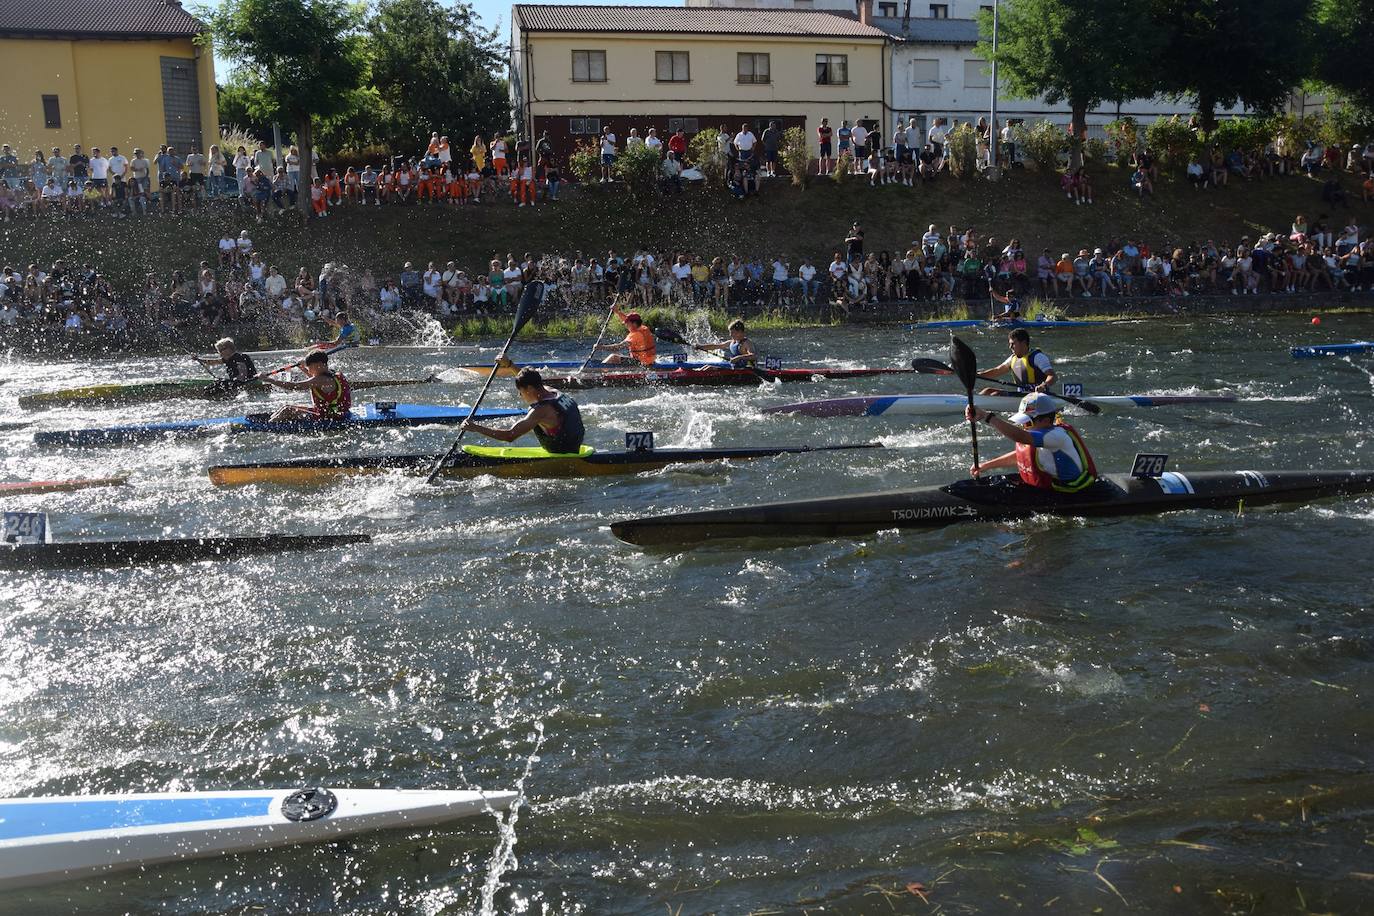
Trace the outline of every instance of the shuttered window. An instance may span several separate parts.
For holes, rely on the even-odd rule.
[[[202,137],[200,104],[195,62],[193,59],[161,57],[161,66],[166,134],[166,142],[183,154],[194,144],[199,145]]]
[[[42,102],[44,116],[45,128],[61,128],[61,123],[59,100],[57,95],[42,95]]]

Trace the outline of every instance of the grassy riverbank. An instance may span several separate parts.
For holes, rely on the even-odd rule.
[[[1078,207],[1059,193],[1056,176],[1019,171],[996,183],[947,178],[915,188],[896,186],[870,188],[856,179],[840,186],[827,179],[798,190],[781,179],[767,183],[761,196],[741,203],[718,191],[696,188],[678,196],[633,202],[619,186],[569,189],[561,202],[518,210],[505,199],[470,207],[345,207],[307,226],[290,213],[260,223],[226,205],[177,216],[117,219],[104,214],[0,223],[0,262],[16,267],[64,258],[73,263],[92,263],[126,290],[137,286],[146,272],[162,274],[214,260],[220,235],[246,228],[260,251],[286,275],[330,261],[393,277],[408,259],[418,266],[452,260],[470,271],[484,268],[490,257],[548,251],[602,255],[611,247],[624,255],[640,246],[702,254],[785,255],[796,265],[803,256],[824,265],[856,219],[864,225],[869,250],[903,251],[933,223],[943,232],[952,224],[1005,240],[1018,237],[1032,258],[1047,246],[1055,256],[1116,238],[1139,237],[1157,248],[1210,239],[1220,242],[1287,229],[1296,213],[1314,219],[1324,212],[1330,224],[1369,220],[1370,206],[1357,202],[1335,210],[1320,203],[1321,182],[1296,176],[1199,192],[1180,181],[1161,181],[1156,196],[1138,201],[1121,170],[1109,168],[1097,175],[1097,203]]]

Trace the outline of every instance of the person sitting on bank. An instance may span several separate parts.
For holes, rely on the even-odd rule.
[[[1056,383],[1057,375],[1049,357],[1040,350],[1031,348],[1029,332],[1023,328],[1016,328],[1009,332],[1008,343],[1011,355],[1000,364],[992,369],[979,373],[976,377],[991,381],[1006,373],[1010,373],[1019,391],[1010,391],[998,388],[985,388],[979,393],[986,395],[1014,396],[1026,391],[1041,392],[1049,390]]]
[[[527,414],[509,429],[496,429],[470,421],[461,424],[463,428],[502,442],[510,443],[532,431],[544,451],[554,454],[576,454],[581,447],[585,436],[585,427],[576,401],[567,394],[545,386],[543,378],[537,370],[526,366],[514,378],[517,394],[529,407]]]
[[[757,364],[758,354],[747,334],[746,327],[742,319],[734,319],[728,327],[730,341],[702,344],[698,349],[707,350],[721,350],[727,361],[733,366],[753,366]]]
[[[1014,450],[970,468],[970,474],[976,478],[989,469],[1016,467],[1023,484],[1068,494],[1081,491],[1097,480],[1097,474],[1093,460],[1080,434],[1058,417],[1060,402],[1045,393],[1031,393],[1021,399],[1018,413],[1005,420],[994,412],[970,406],[965,411],[966,419],[984,422],[1015,443]]]
[[[314,351],[305,358],[303,365],[307,378],[300,381],[281,380],[265,375],[262,380],[285,390],[309,390],[311,398],[311,405],[285,405],[272,415],[271,421],[328,420],[344,420],[349,418],[351,407],[351,388],[343,374],[330,370],[327,355],[322,351]]]
[[[223,365],[226,371],[224,377],[215,381],[210,387],[214,388],[235,389],[255,380],[257,376],[257,369],[252,359],[247,355],[236,350],[236,341],[226,336],[215,344],[217,356],[213,358],[194,357],[203,365]]]
[[[629,355],[613,352],[602,363],[608,365],[616,365],[636,363],[646,366],[653,366],[656,361],[656,340],[652,329],[645,324],[638,312],[623,313],[618,306],[613,308],[615,315],[620,318],[626,329],[626,337],[620,342],[596,345],[594,350],[627,350]]]

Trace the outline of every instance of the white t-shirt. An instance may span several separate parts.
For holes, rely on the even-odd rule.
[[[930,128],[928,135],[929,142],[943,144],[947,133],[947,128],[941,124]]]
[[[238,250],[242,255],[246,255],[250,253],[252,249],[252,242],[250,238],[240,236],[235,243]]]
[[[691,268],[690,264],[674,263],[671,269],[674,277],[679,280],[688,280],[691,276]]]
[[[602,135],[600,143],[600,148],[603,155],[614,155],[616,151],[616,138],[613,133],[607,132]]]
[[[442,279],[441,274],[436,270],[427,270],[423,276],[423,290],[425,295],[432,297],[437,296],[439,292]]]
[[[852,129],[851,137],[852,143],[856,146],[865,146],[868,138],[869,132],[866,128],[861,125],[857,124]]]
[[[90,172],[90,178],[99,180],[108,179],[109,175],[110,160],[102,156],[91,157],[89,162]]]
[[[218,244],[219,250],[225,252],[233,252],[236,248],[236,244],[234,239],[227,237],[222,237]]]
[[[121,176],[126,173],[128,165],[128,161],[126,157],[117,154],[109,158],[109,171],[111,176]]]
[[[657,152],[662,146],[662,141],[656,136],[650,136],[644,140],[646,147],[656,150]]]
[[[265,288],[268,295],[275,298],[284,294],[286,287],[286,281],[284,277],[279,274],[267,276],[265,283]]]
[[[738,133],[734,139],[734,146],[742,153],[751,152],[756,143],[756,137],[752,132],[746,129]]]
[[[772,264],[772,276],[775,281],[780,281],[788,279],[788,268],[781,260],[775,260]]]
[[[627,139],[627,150],[635,148],[646,143],[645,139],[632,134]]]
[[[507,156],[507,146],[504,140],[498,139],[492,142],[491,150],[493,159],[505,159]]]
[[[502,271],[503,281],[508,284],[521,281],[522,271],[517,267],[512,267]]]
[[[61,200],[63,193],[63,189],[55,185],[48,185],[46,183],[42,189],[42,198],[45,200]]]
[[[836,260],[831,262],[829,269],[829,273],[831,277],[837,280],[846,276],[848,271],[847,265],[844,261]]]
[[[813,265],[803,264],[798,270],[799,277],[806,282],[810,282],[814,277],[817,271]]]

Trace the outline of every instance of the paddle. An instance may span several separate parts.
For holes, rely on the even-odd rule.
[[[950,361],[952,369],[966,389],[968,406],[971,412],[974,405],[974,389],[977,377],[977,359],[971,348],[951,332]],[[975,467],[980,465],[976,425],[974,416],[970,412],[969,421],[971,434],[973,463]]]
[[[603,323],[595,343],[589,355],[577,371],[577,375],[582,374],[594,358],[612,319],[615,315],[616,310],[621,303],[621,296],[618,294],[612,298],[612,304]]]
[[[498,374],[510,348],[521,330],[534,314],[543,296],[544,284],[536,280],[529,283],[525,288],[517,307],[513,322],[512,332],[494,361],[493,366],[481,390],[471,406],[469,414],[464,423],[469,422],[473,419],[494,380]],[[465,429],[461,429],[450,447],[435,464],[426,478],[427,483],[433,484],[446,463],[459,450]]]
[[[193,359],[217,383],[225,381],[221,377],[217,376],[205,363],[201,362],[196,352],[176,329],[170,324],[166,322],[160,323],[178,343]]]
[[[277,374],[301,367],[304,361],[303,359],[282,366],[278,368],[265,372],[259,372],[254,378],[261,378]],[[322,351],[311,350],[311,352],[322,352],[328,356],[346,349],[355,348],[358,344],[348,343],[343,343]]]
[[[948,365],[937,360],[929,358],[916,358],[911,361],[911,368],[919,373],[947,375],[956,374],[956,370]],[[1053,397],[1074,405],[1091,414],[1100,414],[1102,408],[1090,400],[1083,399],[1063,394],[1048,392]],[[1009,391],[1021,391],[1014,386],[994,380],[983,379],[986,383],[998,386]]]
[[[659,328],[654,331],[655,336],[661,340],[682,345],[711,356],[719,356],[716,352],[696,345],[672,328]],[[774,378],[764,370],[760,370],[756,366],[745,364],[737,365],[727,360],[729,367],[747,369],[761,380],[772,382]]]

